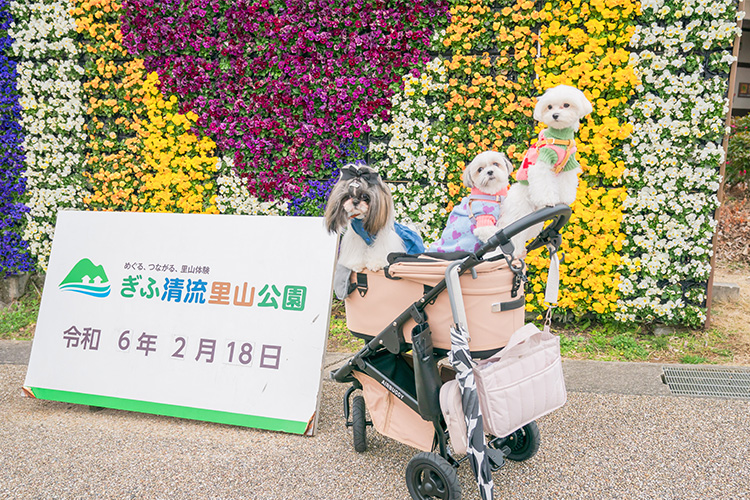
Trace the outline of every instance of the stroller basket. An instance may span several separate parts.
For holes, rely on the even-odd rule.
[[[444,279],[446,270],[452,262],[441,258],[441,254],[422,254],[417,257],[407,256],[398,259],[383,271],[352,274],[352,282],[357,285],[357,291],[349,295],[345,300],[347,327],[355,336],[369,340],[381,332],[384,318],[394,318],[402,312],[404,305],[415,302]],[[524,324],[524,295],[521,281],[504,260],[482,262],[474,268],[475,272],[461,275],[461,286],[471,334],[470,346],[472,357],[485,358],[491,356],[506,344],[511,334]],[[444,293],[439,295],[423,309],[432,333],[432,343],[436,350],[450,351],[450,328],[453,322],[448,295]],[[403,326],[404,341],[411,344],[411,330],[417,323],[410,317]]]

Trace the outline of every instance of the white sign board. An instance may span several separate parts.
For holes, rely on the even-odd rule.
[[[301,434],[314,433],[330,312],[337,239],[326,232],[322,218],[233,216],[226,215],[60,211],[24,388],[36,398],[173,416]]]

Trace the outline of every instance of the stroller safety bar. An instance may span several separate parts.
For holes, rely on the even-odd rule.
[[[477,257],[481,258],[485,255],[494,251],[499,247],[505,255],[512,255],[515,249],[510,239],[522,231],[535,225],[548,221],[552,221],[548,226],[544,228],[538,236],[527,245],[527,252],[551,244],[558,248],[560,243],[559,238],[559,232],[569,220],[571,215],[571,208],[563,203],[555,206],[546,207],[532,213],[514,222],[508,226],[496,232],[476,253]]]

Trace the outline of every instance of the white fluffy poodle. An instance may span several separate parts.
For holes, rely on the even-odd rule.
[[[570,205],[575,201],[579,175],[581,168],[575,157],[576,149],[574,134],[579,128],[580,119],[593,111],[592,106],[581,90],[565,85],[560,85],[549,89],[537,100],[533,115],[536,120],[548,126],[540,132],[538,141],[527,151],[520,169],[516,174],[516,182],[509,190],[497,227],[504,228],[524,216],[546,206],[552,206],[562,203]],[[528,240],[538,235],[542,228],[541,223],[520,233],[512,239],[514,247],[514,257],[522,258],[525,254],[525,245]]]

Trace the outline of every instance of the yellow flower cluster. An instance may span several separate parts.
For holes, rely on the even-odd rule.
[[[142,60],[128,59],[127,50],[123,47],[119,19],[121,4],[113,0],[73,0],[72,14],[81,38],[80,47],[94,57],[86,64],[84,90],[89,118],[85,127],[89,137],[89,150],[85,174],[90,184],[90,195],[83,201],[89,208],[103,210],[191,212],[218,213],[215,203],[217,191],[215,181],[218,159],[213,156],[216,144],[207,139],[198,140],[189,130],[197,118],[194,114],[184,115],[178,113],[176,98],[165,99],[158,89],[157,73],[147,74]]]
[[[585,180],[581,180],[578,197],[572,207],[573,213],[563,237],[562,251],[565,257],[560,266],[561,292],[558,307],[571,310],[578,315],[589,311],[604,315],[611,315],[616,311],[618,295],[616,283],[619,279],[620,252],[625,238],[620,229],[622,218],[621,205],[626,196],[626,188],[614,188],[590,187]],[[544,300],[544,284],[547,278],[548,256],[545,252],[532,252],[526,259],[526,264],[537,272],[527,291],[527,310],[540,311]]]
[[[473,48],[477,41],[487,36],[488,31],[485,25],[485,17],[491,13],[491,8],[482,0],[470,0],[470,5],[453,5],[450,10],[451,23],[446,29],[446,37],[443,42],[444,47],[450,47],[464,51],[469,51]]]
[[[71,10],[71,14],[76,20],[78,32],[87,37],[91,42],[82,47],[87,53],[94,56],[98,54],[117,55],[121,57],[127,56],[127,52],[121,44],[122,34],[118,21],[122,6],[110,0],[88,0],[82,1],[74,0],[75,7]]]
[[[533,100],[528,94],[533,78],[533,62],[536,52],[537,36],[531,28],[539,15],[531,1],[518,1],[500,11],[495,10],[483,0],[471,0],[466,4],[451,7],[451,21],[442,44],[452,50],[454,56],[445,62],[448,78],[446,113],[442,132],[448,139],[447,147],[449,210],[468,192],[461,182],[463,170],[476,154],[489,149],[505,152],[511,159],[520,160],[533,130],[532,122]]]
[[[214,157],[215,143],[209,138],[199,139],[189,130],[198,118],[194,113],[180,114],[176,112],[178,99],[174,96],[165,101],[158,89],[158,75],[154,71],[147,76],[144,86],[148,120],[144,122],[142,135],[144,143],[143,157],[146,173],[142,179],[141,197],[139,201],[144,211],[196,213],[194,212],[219,213],[215,203],[217,189],[214,181],[218,166],[218,159]]]
[[[623,120],[623,111],[638,82],[629,62],[628,42],[634,30],[633,23],[639,5],[633,0],[572,0],[545,4],[540,12],[540,56],[535,62],[539,93],[558,84],[572,85],[582,90],[593,105],[594,112],[584,120],[577,135],[577,157],[583,169],[571,220],[564,233],[562,250],[566,260],[561,266],[561,293],[558,306],[579,315],[591,312],[610,317],[614,315],[618,298],[620,254],[624,237],[620,230],[625,189],[617,187],[625,168],[621,145],[632,131],[632,126]],[[527,310],[541,311],[543,306],[542,284],[546,278],[548,259],[535,252],[526,259],[534,277],[527,294]]]

